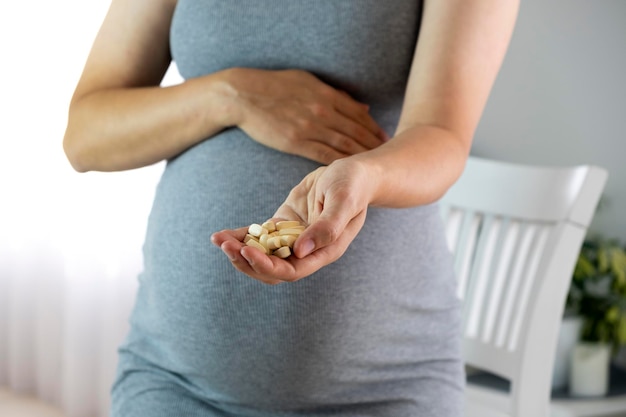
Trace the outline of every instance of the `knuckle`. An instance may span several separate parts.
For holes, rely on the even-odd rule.
[[[288,143],[295,142],[299,141],[301,138],[301,129],[300,129],[295,126],[291,126],[285,129],[284,135],[287,140]]]
[[[335,160],[334,154],[330,149],[326,148],[318,148],[315,153],[318,161],[319,161],[325,164],[329,164]]]
[[[339,134],[334,139],[334,144],[335,148],[345,151],[352,152],[354,149],[354,142],[348,138],[344,136]]]
[[[304,131],[309,131],[315,128],[315,124],[312,119],[305,118],[301,118],[298,123],[300,128]]]
[[[328,224],[326,231],[324,235],[325,243],[329,244],[336,241],[339,237],[340,233],[336,224]]]
[[[324,98],[330,101],[330,103],[334,105],[340,101],[340,98],[337,90],[330,86],[322,83],[319,90],[320,95]]]
[[[315,102],[310,105],[310,109],[311,113],[317,117],[323,118],[324,117],[328,116],[329,112],[327,108],[323,104],[318,102]]]
[[[360,141],[351,136],[340,135],[337,139],[336,144],[337,149],[339,149],[344,153],[352,155],[365,151],[367,148],[361,145]]]

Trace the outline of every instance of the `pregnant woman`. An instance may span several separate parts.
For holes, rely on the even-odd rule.
[[[127,337],[119,350],[119,364],[112,392],[112,417],[315,417],[456,417],[462,415],[464,375],[460,352],[460,308],[455,293],[455,280],[436,202],[462,173],[479,120],[509,42],[519,4],[514,0],[229,0],[113,0],[92,48],[71,103],[63,148],[76,171],[118,171],[167,161],[155,195],[144,246],[144,267]],[[299,220],[308,225],[287,260],[267,255],[241,243],[247,225],[273,218]],[[160,87],[161,80],[173,59],[185,81],[175,86]]]

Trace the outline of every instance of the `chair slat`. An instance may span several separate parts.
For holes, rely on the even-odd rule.
[[[517,302],[517,313],[512,324],[511,332],[508,346],[509,350],[515,350],[517,346],[520,332],[522,325],[523,319],[527,317],[526,311],[530,293],[536,277],[539,264],[549,235],[550,226],[545,226],[536,225],[537,230],[526,266],[522,280],[522,284]]]
[[[506,219],[503,224],[499,245],[499,252],[494,258],[496,266],[493,272],[492,284],[487,311],[483,326],[482,339],[484,343],[492,343],[496,324],[499,317],[501,317],[501,310],[504,298],[503,293],[504,293],[511,268],[511,261],[513,257],[520,229],[520,222]]]
[[[462,226],[461,225],[455,256],[455,269],[457,272],[458,285],[457,294],[460,299],[464,299],[466,295],[468,282],[479,230],[482,220],[482,216],[472,211],[467,211],[463,217]]]
[[[607,170],[594,166],[545,167],[490,160],[471,156],[461,177],[442,198],[442,215],[446,226],[445,231],[458,280],[457,293],[463,304],[463,347],[466,364],[501,376],[512,382],[508,397],[511,417],[543,416],[548,414],[548,406],[552,360],[556,346],[556,333],[561,317],[564,299],[576,256],[607,179]]]
[[[446,237],[449,248],[452,253],[456,253],[457,246],[461,227],[463,218],[463,211],[447,206],[446,205],[442,215],[445,221]]]
[[[478,244],[474,258],[473,267],[470,274],[469,290],[466,296],[468,300],[465,304],[469,309],[464,312],[467,319],[465,330],[466,336],[473,338],[477,337],[483,309],[485,305],[485,297],[489,283],[490,270],[495,249],[498,238],[501,221],[493,216],[485,216],[478,239]]]
[[[516,297],[521,286],[522,274],[528,254],[535,234],[536,228],[531,225],[523,224],[517,237],[515,255],[512,262],[509,278],[507,281],[507,285],[505,297],[499,319],[497,327],[495,343],[497,347],[503,348],[506,344],[511,327],[510,324],[514,311]]]

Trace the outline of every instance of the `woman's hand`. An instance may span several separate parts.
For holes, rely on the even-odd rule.
[[[286,200],[275,213],[274,219],[298,220],[309,225],[295,242],[293,255],[285,259],[266,255],[259,250],[242,243],[248,227],[244,227],[234,230],[223,230],[212,235],[212,242],[221,248],[238,270],[264,283],[273,284],[296,281],[311,274],[341,257],[360,230],[364,222],[368,205],[372,197],[376,182],[365,165],[348,158],[333,163],[326,167],[321,167],[306,176],[299,185],[293,188]]]
[[[389,138],[368,113],[368,106],[353,99],[345,92],[339,91],[324,83],[309,72],[298,70],[273,71],[244,68],[230,69],[229,82],[235,93],[230,108],[234,118],[234,123],[253,139],[262,144],[280,151],[301,156],[327,165],[338,159],[376,148]]]

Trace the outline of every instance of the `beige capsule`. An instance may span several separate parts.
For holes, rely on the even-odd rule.
[[[287,229],[283,229],[279,231],[279,235],[283,236],[284,235],[293,235],[297,236],[303,233],[304,229],[296,228],[289,228]]]
[[[269,251],[265,246],[253,239],[250,239],[247,243],[246,241],[246,245],[249,246],[256,248],[262,251],[263,253],[268,254],[269,254]]]
[[[300,222],[298,221],[280,221],[275,224],[276,226],[276,230],[280,231],[284,229],[288,229],[296,227],[302,226]]]
[[[269,234],[262,234],[259,238],[259,243],[260,243],[265,247],[267,248],[268,246],[267,242],[270,237]]]
[[[280,236],[280,240],[281,246],[286,246],[292,248],[294,243],[297,238],[297,236],[293,235],[282,235],[284,236]]]
[[[250,234],[246,234],[246,236],[244,238],[243,242],[246,243],[250,240],[254,240],[258,241],[258,238]]]
[[[274,250],[279,248],[284,245],[282,245],[280,236],[273,236],[268,239],[266,245],[269,250]]]
[[[291,251],[289,247],[287,246],[283,246],[273,252],[273,256],[274,255],[280,258],[286,258],[291,255]]]
[[[266,229],[267,229],[269,233],[276,231],[276,226],[274,222],[272,221],[265,221],[261,226]]]

